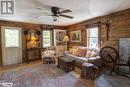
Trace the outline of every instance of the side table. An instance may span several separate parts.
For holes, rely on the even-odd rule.
[[[96,71],[98,68],[91,63],[83,63],[82,65],[81,76],[82,78],[89,79],[95,79],[96,77]]]

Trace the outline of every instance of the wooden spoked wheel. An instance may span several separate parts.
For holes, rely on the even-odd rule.
[[[103,47],[100,52],[100,55],[103,60],[108,63],[115,63],[116,61],[119,57],[119,55],[116,49],[112,47],[108,46],[104,47]]]

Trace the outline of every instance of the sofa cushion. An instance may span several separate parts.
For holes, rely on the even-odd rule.
[[[71,52],[70,53],[76,56],[83,57],[85,57],[86,53],[86,49],[80,48],[76,49],[78,48],[75,48],[70,50]]]
[[[78,49],[78,56],[81,57],[85,57],[86,53],[86,49]]]
[[[97,57],[92,57],[88,58],[89,61],[98,59],[102,58],[99,56],[95,56]]]
[[[72,54],[65,54],[66,58],[70,58],[74,60],[75,60],[75,66],[81,68],[82,68],[82,64],[86,62],[91,63],[92,63],[97,66],[102,66],[102,64],[103,64],[101,59],[100,56],[93,57],[87,58],[83,57],[79,57]]]
[[[78,50],[73,50],[72,55],[78,56]]]
[[[72,54],[66,54],[66,57],[67,55],[70,59],[70,57],[74,59],[76,61],[83,63],[88,61],[89,60],[84,57],[79,57]]]
[[[69,50],[71,54],[72,54],[79,49],[76,47],[72,47],[74,48],[70,48]]]

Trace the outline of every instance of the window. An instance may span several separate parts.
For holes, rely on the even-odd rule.
[[[19,30],[13,29],[5,29],[5,47],[18,47],[19,45]]]
[[[48,30],[44,31],[43,32],[43,47],[46,47],[51,46],[51,31],[46,31]]]
[[[98,48],[98,27],[94,27],[94,28],[87,29],[87,38],[88,38],[87,40],[88,44],[87,42],[88,47],[93,48]]]

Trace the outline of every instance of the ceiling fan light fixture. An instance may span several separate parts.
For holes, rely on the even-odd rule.
[[[70,18],[68,19],[73,19],[73,17],[68,15],[64,15],[63,13],[67,13],[72,12],[72,11],[68,9],[64,10],[61,11],[60,9],[62,8],[56,7],[51,7],[51,13],[53,13],[47,16],[52,16],[54,22],[58,20],[59,17]],[[36,9],[40,10],[44,10],[45,9],[39,8]]]
[[[58,20],[58,16],[53,16],[53,21],[57,21]]]

